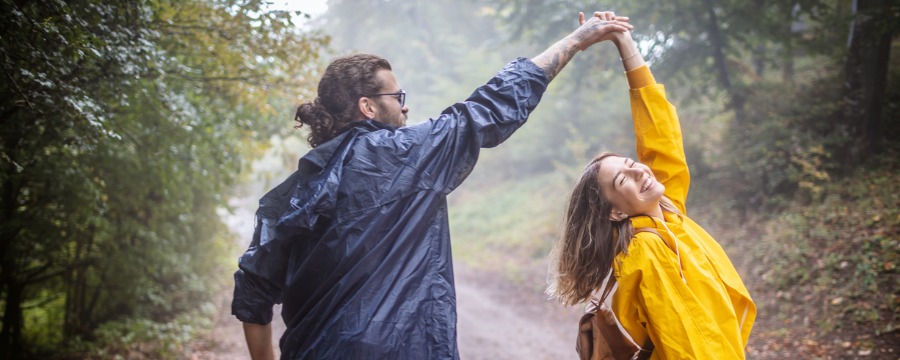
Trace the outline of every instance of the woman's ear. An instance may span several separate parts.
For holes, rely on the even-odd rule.
[[[612,209],[609,218],[612,221],[620,221],[625,219],[629,216],[628,215],[621,211],[617,209]]]
[[[377,112],[375,105],[372,99],[365,97],[360,97],[357,104],[359,112],[365,119],[374,119]]]

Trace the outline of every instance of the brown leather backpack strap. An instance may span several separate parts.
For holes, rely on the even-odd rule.
[[[598,301],[598,306],[604,302],[616,284],[616,279],[614,275],[610,269],[610,272],[606,286],[603,291],[602,290],[601,296]]]
[[[646,360],[650,358],[654,349],[654,346],[651,340],[648,335],[646,342],[642,347],[637,358],[637,360]]]

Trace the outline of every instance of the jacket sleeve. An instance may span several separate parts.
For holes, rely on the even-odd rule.
[[[274,219],[270,219],[260,215],[258,210],[254,236],[248,249],[239,259],[239,268],[234,275],[235,284],[232,305],[232,312],[240,321],[264,325],[270,323],[273,317],[273,305],[281,302],[281,286],[285,272],[287,258],[284,249],[280,249],[280,242],[274,238]]]
[[[273,305],[282,302],[282,285],[285,279],[289,250],[279,236],[276,227],[280,218],[290,207],[290,199],[296,184],[302,181],[301,172],[297,171],[286,180],[261,198],[255,217],[254,233],[249,246],[238,262],[239,269],[234,274],[235,285],[232,303],[232,312],[240,321],[265,325],[271,322],[273,315]]]
[[[680,124],[675,107],[667,101],[664,85],[656,83],[648,67],[645,65],[626,73],[631,88],[630,93],[638,160],[651,168],[658,181],[666,187],[665,195],[672,200],[682,213],[686,214],[685,205],[690,183],[690,177],[686,161]]]
[[[521,58],[508,64],[486,84],[475,90],[465,101],[457,103],[444,110],[438,117],[425,122],[398,129],[394,141],[401,160],[420,170],[419,180],[423,186],[446,194],[453,190],[466,178],[473,168],[481,149],[497,146],[504,141],[525,122],[540,100],[549,82],[543,70],[527,59]]]
[[[715,322],[704,309],[704,305],[695,298],[691,290],[681,278],[676,255],[655,235],[639,234],[633,239],[627,256],[620,255],[617,259],[616,274],[619,285],[613,300],[613,309],[622,325],[638,345],[644,345],[649,335],[655,347],[653,351],[656,358],[663,359],[718,359],[729,353],[716,338],[718,331],[714,326],[706,326]]]

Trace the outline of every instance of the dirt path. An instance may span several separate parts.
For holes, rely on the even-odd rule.
[[[531,287],[511,285],[493,275],[480,272],[456,265],[456,280],[458,315],[458,344],[461,358],[467,360],[492,359],[573,359],[577,357],[574,348],[577,323],[581,310],[576,308],[565,308],[557,303],[547,300],[545,295]]]
[[[580,311],[576,309],[565,309],[559,305],[545,300],[545,296],[535,291],[515,287],[488,275],[457,265],[458,341],[461,358],[467,360],[492,359],[563,359],[575,357],[574,347],[575,325]],[[211,337],[210,351],[195,354],[194,359],[238,360],[248,358],[241,325],[229,312],[230,293],[220,301],[221,310]],[[273,345],[277,353],[278,340],[285,328],[279,317],[273,322],[274,334]]]
[[[230,295],[226,297],[223,296],[220,302],[220,311],[215,323],[215,326],[207,341],[206,350],[192,354],[191,360],[244,360],[249,359],[249,355],[244,338],[242,324],[235,317],[230,314],[230,304],[231,300]],[[276,313],[276,317],[273,321],[273,346],[277,359],[280,354],[278,346],[278,340],[286,328],[280,318],[280,306],[275,308]]]

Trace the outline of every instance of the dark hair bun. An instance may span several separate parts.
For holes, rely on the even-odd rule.
[[[294,120],[298,122],[297,129],[305,125],[309,127],[310,131],[307,140],[312,148],[321,145],[315,140],[320,139],[328,139],[333,127],[334,121],[332,116],[325,107],[320,104],[319,98],[316,98],[314,101],[301,104],[298,108]]]

